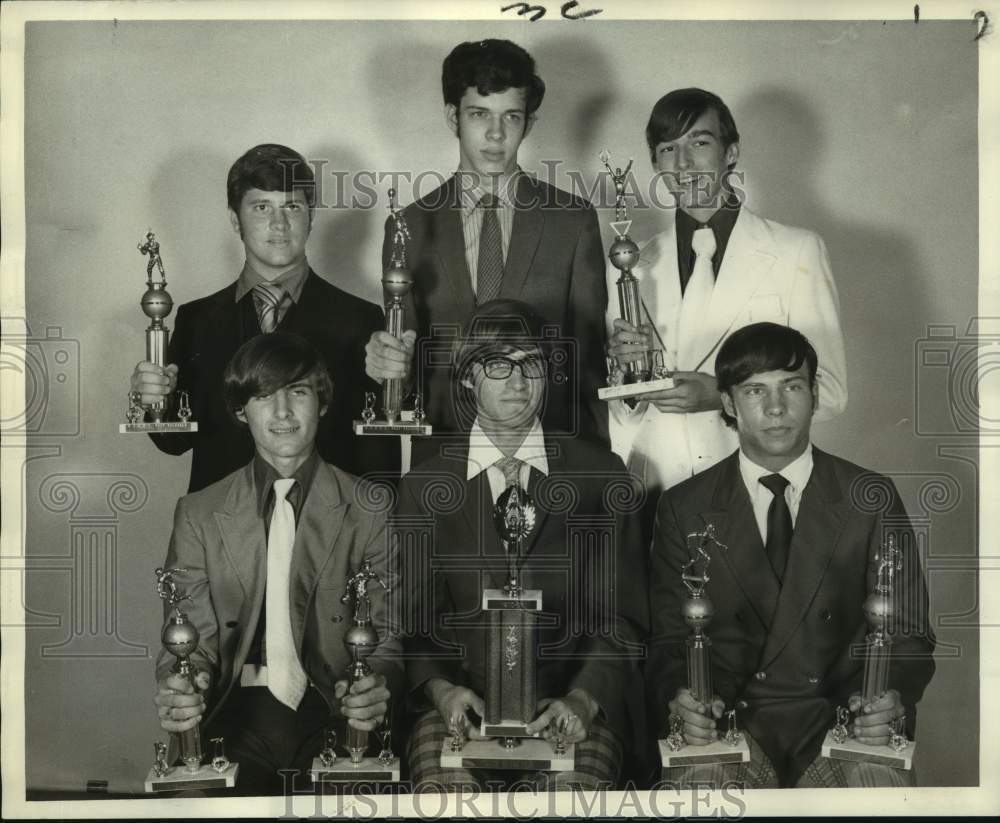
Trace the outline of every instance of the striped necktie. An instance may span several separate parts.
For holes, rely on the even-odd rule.
[[[269,283],[258,283],[252,290],[257,311],[260,328],[263,333],[270,333],[276,330],[280,322],[283,311],[290,300],[289,296],[281,286]]]

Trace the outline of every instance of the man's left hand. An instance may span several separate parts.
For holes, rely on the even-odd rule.
[[[715,376],[706,373],[677,371],[672,374],[675,385],[671,388],[646,395],[643,399],[649,399],[661,413],[690,413],[703,411],[720,410],[722,406]]]
[[[565,697],[554,699],[544,699],[539,701],[539,708],[543,712],[527,726],[527,731],[533,734],[540,731],[542,739],[549,739],[560,732],[567,743],[578,743],[587,739],[589,729],[599,710],[599,706],[588,693],[580,689],[574,689]]]
[[[383,674],[371,674],[351,684],[346,680],[336,681],[334,688],[336,697],[341,700],[341,709],[349,725],[360,730],[373,731],[380,725],[388,710],[390,694]]]
[[[898,690],[890,689],[878,699],[866,705],[862,705],[862,699],[859,693],[852,694],[849,701],[849,709],[857,715],[854,721],[855,738],[860,742],[872,746],[888,744],[892,730],[889,724],[905,714]]]

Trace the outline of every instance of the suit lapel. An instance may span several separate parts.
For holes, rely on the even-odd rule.
[[[526,208],[515,206],[509,247],[499,296],[506,298],[518,298],[522,290],[541,238],[544,225],[544,210],[539,207]],[[541,195],[528,177],[522,174],[519,180],[516,203],[537,203]]]
[[[456,190],[456,178],[452,177],[447,183],[442,205],[431,213],[431,219],[438,242],[431,243],[439,260],[440,266],[451,289],[455,302],[459,308],[459,317],[470,317],[475,308],[475,299],[471,285],[471,277],[465,255],[465,242],[461,219],[461,201]]]
[[[779,654],[799,627],[822,581],[838,543],[846,520],[841,490],[833,472],[832,464],[821,451],[814,449],[814,465],[812,474],[803,493],[799,508],[783,585],[772,625],[762,655],[760,666],[764,669]]]
[[[209,316],[204,318],[204,327],[207,337],[206,344],[202,350],[193,355],[197,357],[213,357],[220,353],[227,360],[243,341],[241,340],[242,313],[240,305],[235,302],[237,280],[232,284],[217,294],[209,309]],[[178,364],[183,368],[187,364]]]
[[[492,523],[493,501],[487,473],[482,471],[470,481],[462,511],[462,515],[471,541],[470,545],[482,546],[481,556],[494,588],[502,589],[508,579],[507,554]]]

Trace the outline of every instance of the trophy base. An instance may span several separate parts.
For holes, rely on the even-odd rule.
[[[198,422],[163,421],[163,422],[124,423],[119,425],[119,433],[192,433],[198,431]]]
[[[849,738],[842,743],[837,743],[832,736],[832,732],[828,732],[821,749],[822,756],[829,758],[873,763],[887,766],[898,769],[907,770],[912,769],[912,760],[915,749],[915,741],[908,741],[907,746],[898,752],[888,745],[871,746],[860,742],[853,738]]]
[[[674,388],[674,380],[670,376],[651,380],[598,388],[598,399],[606,401],[636,397],[649,393]]]
[[[360,782],[373,783],[400,782],[400,762],[397,756],[386,763],[382,763],[377,757],[366,757],[357,763],[352,763],[349,758],[338,757],[337,761],[330,766],[324,766],[320,758],[316,756],[313,760],[309,773],[313,783],[353,783]]]
[[[146,793],[185,791],[186,790],[234,788],[239,767],[238,763],[231,763],[221,773],[207,763],[194,772],[190,772],[183,766],[172,766],[164,776],[158,776],[152,767],[148,773],[144,785]]]
[[[399,419],[392,422],[377,419],[370,422],[362,420],[353,420],[354,435],[397,435],[430,436],[433,431],[432,425],[426,422],[414,420],[412,411],[403,411]]]
[[[526,739],[539,738],[539,733],[531,733],[527,731],[527,723],[520,720],[502,720],[495,723],[482,722],[480,728],[480,734],[485,738],[522,738]]]
[[[736,745],[732,745],[721,739],[703,746],[685,745],[677,751],[672,750],[665,739],[658,740],[663,779],[668,779],[667,769],[705,764],[719,764],[749,762],[750,758],[749,748],[745,736]]]
[[[502,740],[468,740],[460,751],[452,751],[450,737],[443,741],[440,762],[442,768],[486,769],[502,769],[565,772],[574,769],[574,744],[566,744],[564,753],[556,754],[552,742],[535,738],[522,738],[517,746],[511,749],[505,748]]]

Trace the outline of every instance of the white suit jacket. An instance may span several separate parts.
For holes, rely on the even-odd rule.
[[[734,330],[759,321],[770,321],[796,328],[810,340],[818,354],[819,407],[815,419],[823,421],[843,411],[847,403],[846,364],[839,314],[839,300],[824,242],[816,233],[761,218],[743,206],[732,231],[704,321],[696,335],[678,341],[677,328],[682,299],[678,271],[674,215],[667,230],[653,237],[641,250],[640,261],[633,271],[639,281],[639,292],[666,347],[666,367],[714,374],[715,357],[722,342]],[[725,458],[739,445],[735,432],[726,427],[718,410],[685,414],[660,413],[651,403],[642,402],[632,411],[620,401],[609,403],[612,447],[653,492],[665,489]],[[618,270],[608,267],[608,294],[617,295]],[[608,327],[620,315],[617,298],[609,300]]]

